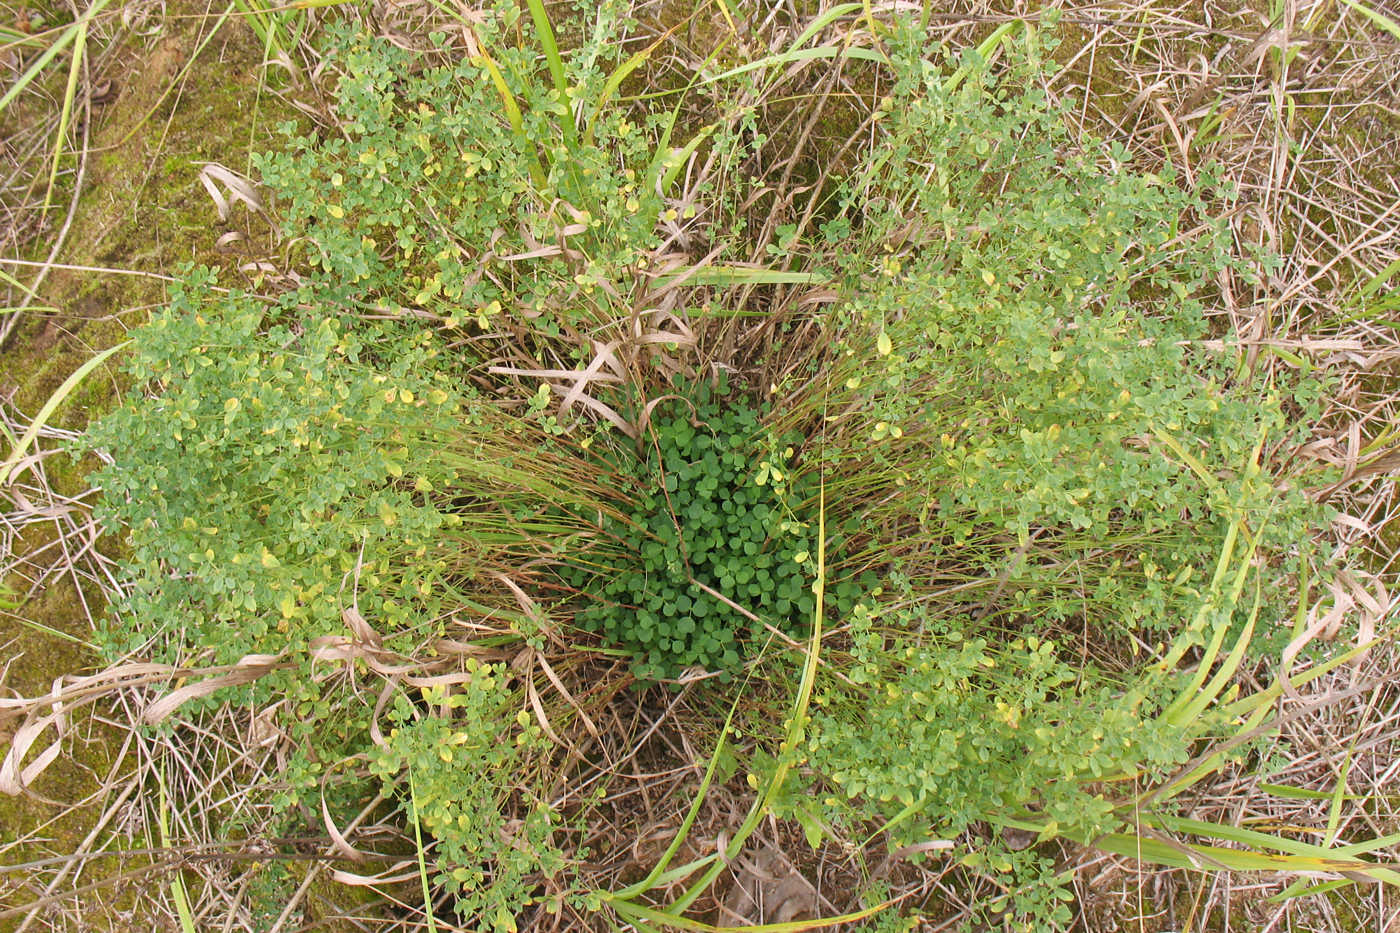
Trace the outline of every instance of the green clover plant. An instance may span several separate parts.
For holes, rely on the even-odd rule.
[[[730,395],[723,379],[715,391],[704,382],[655,408],[643,437],[641,454],[614,453],[606,464],[617,482],[636,490],[630,513],[608,520],[606,531],[622,543],[615,563],[601,568],[574,565],[563,572],[565,581],[583,593],[584,605],[575,615],[575,623],[634,653],[639,677],[673,677],[690,666],[727,671],[735,669],[774,634],[801,638],[816,604],[810,588],[812,539],[799,509],[810,491],[810,481],[789,479],[784,459],[762,460],[760,412],[736,394]]]

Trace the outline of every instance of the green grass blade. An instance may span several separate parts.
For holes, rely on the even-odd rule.
[[[674,174],[699,144],[697,140],[692,140],[693,145],[683,159],[670,151],[670,139],[687,95],[693,90],[699,80],[700,71],[720,54],[724,44],[720,44],[707,58],[690,83],[681,94],[680,98],[661,127],[660,135],[646,173],[647,184],[653,191],[664,173],[670,173],[673,181]],[[712,124],[701,129],[697,135],[698,140],[701,132],[707,136],[715,131],[718,125]]]
[[[7,615],[19,624],[49,636],[75,644],[94,652],[98,650],[96,645],[73,634],[18,614],[12,610],[20,608],[21,603],[12,601],[17,594],[10,588],[0,588],[0,613]]]
[[[647,880],[651,882],[644,889],[642,880],[610,895],[607,898],[619,901],[629,901],[646,891],[684,881],[698,871],[720,857],[720,853],[711,851],[710,855],[677,866],[673,869],[667,869],[656,877],[652,877],[648,873]],[[704,804],[704,793],[695,798]]]
[[[1154,428],[1153,432],[1156,437],[1175,454],[1205,483],[1213,490],[1219,490],[1219,483],[1210,469],[1195,456],[1186,450],[1176,438],[1161,429]]]
[[[1288,677],[1288,682],[1293,688],[1298,688],[1355,659],[1370,649],[1392,637],[1396,634],[1391,630],[1368,641],[1350,647],[1345,651],[1302,672]],[[1284,692],[1282,682],[1276,682],[1267,689],[1247,696],[1224,707],[1224,714],[1231,719],[1244,716],[1256,710],[1271,707]]]
[[[1340,857],[1316,847],[1312,847],[1320,855],[1276,854],[1189,843],[1170,844],[1156,839],[1127,833],[1107,834],[1094,841],[1093,846],[1103,851],[1136,859],[1143,862],[1171,867],[1256,872],[1358,873],[1388,884],[1400,884],[1400,873],[1365,861]]]
[[[90,358],[65,380],[46,401],[6,461],[0,465],[0,486],[10,480],[12,471],[34,441],[45,424],[63,402],[91,371],[101,365],[105,360],[126,347],[129,341],[124,341]]]
[[[172,872],[171,891],[182,933],[196,933],[193,917],[188,895],[181,870],[177,867]],[[157,767],[156,774],[158,789],[158,829],[161,848],[170,848],[169,819],[168,815],[169,799],[163,772]]]
[[[419,810],[416,793],[416,784],[411,763],[408,768],[409,784],[416,857],[421,890],[426,918],[426,923],[429,933],[436,933],[437,929],[427,872],[419,818]]]
[[[1400,841],[1400,832],[1343,846],[1317,845],[1285,837],[1227,825],[1163,815],[1152,818],[1154,822],[1171,831],[1243,845],[1258,853],[1259,849],[1273,849],[1292,856],[1321,859],[1352,859],[1358,870],[1387,869],[1369,862],[1357,860],[1356,857],[1377,852]],[[1389,883],[1400,882],[1400,873],[1388,872],[1395,877]]]
[[[1385,836],[1343,846],[1335,846],[1332,851],[1339,856],[1347,857],[1372,853],[1400,842],[1400,833],[1393,833]]]
[[[982,59],[987,59],[1023,25],[1020,20],[1011,20],[1001,25],[988,36],[977,48],[977,52]],[[955,91],[968,76],[971,72],[967,66],[960,66],[949,78],[945,85],[946,90],[950,92]]]
[[[1361,3],[1357,0],[1341,0],[1344,4],[1361,14],[1373,23],[1396,39],[1400,41],[1400,23],[1376,10]]]
[[[1364,300],[1371,297],[1400,271],[1400,258],[1391,263],[1365,283],[1359,291],[1357,297]]]
[[[666,868],[682,846],[699,813],[720,761],[726,744],[728,733],[740,698],[736,695],[725,721],[721,736],[711,757],[701,783],[686,816],[665,852],[645,878],[635,884],[616,892],[613,896],[620,899],[628,899],[648,890],[661,883],[671,883],[665,877]],[[681,877],[687,876],[699,865],[692,862]]]
[[[1340,828],[1340,822],[1342,806],[1346,794],[1347,780],[1353,758],[1353,748],[1349,746],[1337,779],[1337,784],[1329,806],[1327,826],[1324,844],[1330,848],[1335,844]]]
[[[19,48],[41,49],[46,47],[46,39],[49,32],[58,33],[62,28],[41,31],[37,33],[26,33],[7,25],[0,25],[0,42],[7,50]]]
[[[1221,586],[1229,570],[1234,548],[1240,529],[1239,521],[1235,520],[1228,526],[1209,591],[1210,597],[1200,608],[1186,631],[1175,640],[1171,649],[1161,662],[1160,667],[1164,670],[1173,670],[1194,643],[1193,635],[1203,627],[1210,612],[1215,606]],[[1170,715],[1190,700],[1188,695],[1205,682],[1206,666],[1203,662],[1194,684],[1170,705],[1163,715]],[[1222,639],[1223,634],[1216,632]]]
[[[1240,722],[1233,735],[1199,760],[1190,770],[1150,790],[1138,800],[1138,805],[1164,802],[1188,789],[1210,774],[1220,769],[1227,761],[1229,751],[1244,742],[1263,734],[1266,722],[1273,713],[1276,702],[1284,693],[1282,673],[1280,679],[1265,689],[1224,705],[1221,712],[1227,720]],[[1353,646],[1301,673],[1285,677],[1290,686],[1297,689],[1354,660],[1376,645],[1393,637],[1394,630],[1381,633],[1369,641]],[[1300,796],[1306,792],[1294,790],[1292,795]],[[1317,791],[1324,800],[1331,795]],[[1277,785],[1268,785],[1273,793]]]
[[[93,14],[99,7],[93,6],[76,23],[77,27],[66,85],[60,111],[59,124],[55,134],[50,173],[43,200],[42,209],[46,214],[52,202],[53,189],[56,183],[77,90],[77,85],[83,59],[86,49],[88,24]]]
[[[834,917],[741,926],[716,926],[676,915],[650,906],[626,902],[613,905],[618,913],[634,923],[639,920],[649,921],[659,927],[707,933],[797,933],[857,922],[872,916],[892,906],[896,901],[890,900],[861,910]]]
[[[1318,800],[1331,800],[1337,792],[1306,789],[1268,783],[1258,783],[1257,789],[1266,794],[1285,799]],[[1365,799],[1364,795],[1344,794],[1342,799],[1353,800]]]
[[[1260,731],[1273,712],[1270,705],[1260,705],[1245,717],[1236,731],[1236,736],[1200,760],[1198,764],[1189,771],[1150,791],[1148,796],[1155,802],[1166,801],[1192,787],[1211,774],[1221,769],[1229,760],[1228,753],[1244,737]]]
[[[19,289],[25,293],[30,301],[37,300],[37,294],[33,289],[3,270],[0,270],[0,281]],[[44,310],[51,312],[56,312],[57,308],[45,308]],[[38,310],[32,305],[27,306],[32,310]],[[7,311],[16,309],[3,309]]]
[[[544,51],[554,88],[562,108],[557,121],[563,138],[565,153],[563,166],[573,182],[575,189],[581,189],[577,160],[570,155],[578,148],[578,136],[572,99],[563,62],[549,17],[542,0],[526,0],[535,26],[537,40]],[[530,152],[536,147],[530,146]]]
[[[507,118],[516,136],[524,142],[525,136],[523,114],[502,73],[489,53],[483,47],[477,59],[486,70],[501,99]],[[532,181],[537,188],[543,188],[546,183],[546,176],[537,155],[532,154],[529,168]],[[534,146],[523,146],[522,151],[534,153]]]
[[[562,102],[567,106],[570,100],[567,79],[562,59],[548,14],[541,0],[526,0],[535,28],[537,40],[544,52],[554,86]],[[567,117],[572,122],[572,113]]]
[[[504,112],[513,132],[522,144],[521,151],[531,153],[529,168],[532,182],[538,190],[546,186],[547,178],[534,147],[525,135],[523,115],[518,102],[499,67],[487,49],[476,34],[473,23],[459,9],[440,0],[432,0],[434,6],[455,19],[470,33],[478,48],[479,53],[474,61],[484,69],[501,99]]]
[[[845,15],[865,9],[865,5],[860,2],[850,2],[834,6],[814,19],[789,47],[790,50],[800,49],[835,20]]]
[[[806,49],[795,49],[770,55],[700,80],[698,84],[702,86],[721,82],[753,72],[767,69],[777,66],[811,61],[844,58],[882,63],[885,59],[877,53],[867,49],[827,45]]]
[[[658,277],[663,282],[685,275],[688,283],[695,285],[719,286],[768,285],[809,285],[824,284],[829,281],[829,276],[816,272],[783,271],[766,268],[729,265],[712,265],[698,270],[677,270]]]
[[[1261,582],[1256,578],[1255,597],[1250,614],[1234,647],[1218,668],[1214,677],[1185,706],[1175,721],[1177,725],[1184,725],[1191,722],[1203,713],[1208,706],[1212,704],[1236,674],[1243,660],[1261,608],[1263,591]],[[1242,563],[1241,571],[1247,572],[1253,556],[1254,547]],[[1201,670],[1205,670],[1207,662],[1203,660]],[[1226,625],[1222,622],[1222,631]]]
[[[0,99],[0,111],[4,110],[35,79],[62,50],[75,40],[80,24],[76,22],[63,31],[59,38],[35,60]]]
[[[172,886],[172,893],[182,933],[197,933],[187,891],[183,877],[177,869],[173,875]]]
[[[670,38],[679,28],[679,24],[672,27],[650,45],[634,54],[610,74],[593,106],[593,112],[587,116],[584,138],[586,146],[594,143],[596,119],[627,77],[650,58],[655,49]]]
[[[732,9],[728,0],[716,0],[716,4],[720,11],[725,21],[730,33],[731,38],[738,38],[739,32],[737,27],[736,20],[742,18]]]
[[[1191,679],[1176,698],[1163,712],[1161,717],[1164,721],[1178,725],[1185,721],[1184,712],[1201,690],[1209,673],[1214,659],[1219,651],[1229,627],[1228,619],[1218,622],[1210,640],[1203,649],[1202,656]],[[1214,607],[1212,603],[1207,603],[1202,613]],[[1189,642],[1184,637],[1180,642]]]
[[[1266,899],[1265,903],[1281,903],[1288,900],[1301,897],[1308,897],[1325,893],[1352,885],[1353,881],[1345,880],[1328,881],[1314,884],[1310,883],[1311,879],[1299,879],[1288,886],[1281,892]]]
[[[1228,825],[1168,815],[1157,815],[1150,818],[1150,824],[1175,833],[1239,844],[1255,851],[1270,849],[1286,854],[1313,857],[1329,850],[1294,839]]]
[[[501,98],[508,122],[517,134],[523,134],[524,130],[523,122],[523,114],[502,73],[488,52],[483,48],[478,57],[479,62],[487,71],[491,81]]]
[[[664,195],[695,151],[708,137],[714,133],[717,127],[713,124],[702,129],[683,147],[674,153],[664,154],[661,160],[653,167],[660,171],[659,178],[653,174],[657,181],[657,189]]]

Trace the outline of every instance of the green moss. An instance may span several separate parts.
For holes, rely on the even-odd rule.
[[[220,232],[213,205],[198,182],[199,161],[218,161],[236,170],[246,169],[249,146],[265,146],[271,123],[295,116],[288,106],[264,96],[252,130],[261,46],[239,23],[225,24],[174,92],[157,105],[209,28],[202,5],[172,2],[161,33],[147,49],[134,44],[115,51],[111,73],[120,91],[117,100],[96,112],[84,190],[59,261],[68,265],[126,268],[167,274],[183,261],[236,265],[247,258],[216,251]],[[33,416],[69,375],[96,352],[123,340],[127,327],[164,299],[163,282],[146,277],[54,269],[41,288],[39,304],[57,307],[57,313],[27,312],[0,352],[0,389],[25,416]],[[0,844],[33,835],[6,857],[9,863],[76,851],[110,801],[99,790],[114,770],[120,775],[129,765],[116,760],[124,734],[79,711],[71,722],[63,753],[37,780],[32,790],[60,805],[25,797],[0,797]],[[101,594],[93,590],[78,594],[71,574],[55,573],[50,584],[12,614],[0,615],[0,642],[11,662],[4,686],[29,697],[47,693],[56,678],[92,672],[99,660],[85,644],[92,638],[88,610],[101,614]],[[94,372],[70,396],[49,423],[76,431],[114,404],[119,388],[114,364]],[[138,906],[139,890],[120,897],[104,888],[100,902],[66,903],[85,929],[124,929],[131,918],[102,920],[106,911]],[[57,493],[71,495],[81,491],[98,460],[58,454],[44,460],[45,476]],[[140,867],[140,860],[113,857],[88,864],[84,884]],[[266,224],[238,207],[231,221],[265,252],[271,243]],[[51,526],[34,525],[15,550],[17,555],[32,553],[54,539]],[[12,877],[0,878],[0,900],[8,907],[24,904],[35,895],[12,891]],[[42,259],[53,240],[44,236],[30,245],[31,258]],[[139,836],[133,844],[120,837],[106,845],[115,850],[147,844]],[[55,737],[50,731],[30,753],[29,761]],[[25,593],[30,583],[14,576],[6,582]],[[118,542],[103,542],[104,553],[113,553]],[[51,548],[43,560],[60,555]]]

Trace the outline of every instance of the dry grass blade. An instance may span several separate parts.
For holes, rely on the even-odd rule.
[[[0,762],[0,793],[11,795],[25,794],[40,774],[50,766],[62,751],[63,740],[68,732],[68,718],[60,703],[55,703],[53,711],[47,715],[26,722],[10,737],[5,756]],[[38,754],[32,762],[25,764],[24,760],[35,741],[52,726],[57,734],[53,741]]]
[[[257,213],[264,213],[265,206],[252,181],[244,176],[218,163],[203,163],[198,176],[201,183],[215,203],[218,220],[222,223],[228,221],[232,203],[242,202],[251,210]],[[226,198],[221,187],[229,192]]]
[[[250,683],[267,675],[277,668],[282,659],[279,655],[247,655],[231,668],[221,668],[226,671],[198,682],[180,687],[150,704],[141,714],[141,721],[148,725],[157,725],[164,721],[181,706],[192,700],[210,695],[227,687]]]

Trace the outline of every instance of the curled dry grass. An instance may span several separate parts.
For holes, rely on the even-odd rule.
[[[1183,2],[1063,4],[1059,58],[1068,65],[1049,90],[1076,100],[1083,130],[1122,141],[1148,170],[1169,163],[1188,176],[1214,160],[1241,191],[1230,215],[1237,251],[1263,248],[1283,259],[1256,289],[1233,279],[1219,282],[1216,335],[1238,346],[1241,377],[1265,383],[1285,369],[1333,380],[1328,411],[1300,449],[1269,452],[1339,513],[1325,546],[1338,558],[1361,555],[1383,587],[1361,611],[1383,632],[1395,576],[1397,424],[1396,264],[1400,253],[1400,39],[1352,7],[1285,0],[1268,12]],[[31,858],[45,827],[30,827],[0,850],[6,868],[0,918],[80,930],[115,922],[177,925],[182,896],[196,929],[251,929],[271,863],[288,862],[272,930],[339,916],[347,928],[427,927],[402,828],[381,824],[371,809],[355,827],[333,827],[309,813],[307,836],[292,841],[259,838],[265,819],[248,788],[275,784],[285,744],[268,709],[174,716],[178,729],[157,735],[135,729],[169,670],[142,684],[97,683],[99,719],[124,732],[123,767],[101,784],[101,816],[75,851]],[[532,710],[558,740],[552,801],[564,813],[606,786],[582,841],[593,853],[577,870],[584,883],[612,890],[644,876],[685,817],[724,715],[688,687],[662,700],[596,685],[624,683],[575,664],[566,645],[551,643],[535,654],[509,657],[529,688]],[[1180,801],[1182,815],[1319,842],[1396,833],[1399,655],[1383,640],[1355,662],[1279,700],[1280,727],[1266,745],[1195,786]],[[1065,847],[1063,864],[1073,868],[1084,928],[1192,929],[1229,923],[1260,929],[1388,929],[1398,915],[1379,885],[1272,901],[1300,890],[1296,879],[1141,867],[1128,858]],[[766,822],[699,909],[728,925],[848,911],[858,879],[884,878],[893,896],[928,905],[929,929],[946,928],[992,891],[985,880],[932,860],[916,867],[899,854],[867,864],[856,841],[830,842],[814,854],[786,827]],[[858,64],[787,68],[751,102],[779,129],[757,168],[779,183],[741,203],[766,231],[750,261],[760,266],[780,224],[810,225],[820,202],[811,197],[869,130],[866,102],[880,91]],[[44,484],[43,459],[6,485],[5,576],[37,591],[63,575],[111,594],[117,584],[93,540],[87,496],[63,497]],[[658,86],[682,85],[726,37],[751,56],[786,47],[808,22],[783,3],[743,24],[713,5],[691,10],[654,2],[636,7],[653,31],[638,42],[664,41],[635,79]],[[47,119],[10,143],[19,154],[4,190],[18,194],[6,222],[13,243],[35,236],[36,160],[45,152],[63,108],[55,97]],[[752,794],[740,779],[713,784],[677,864],[719,850],[743,819]],[[756,385],[779,381],[798,361],[765,353],[773,334],[732,324],[698,334],[709,356],[750,361]],[[940,6],[930,25],[951,48],[974,44],[1021,11],[979,3]],[[832,297],[802,282],[753,282],[737,298],[749,306],[800,312]],[[319,63],[304,41],[279,51],[303,109],[326,123],[334,119],[315,89]],[[398,42],[414,43],[442,19],[429,4],[392,4],[370,20]],[[329,896],[323,878],[389,878],[378,896],[357,902]],[[521,923],[539,929],[581,929],[595,921],[565,912]],[[58,531],[40,548],[24,551],[19,528],[50,521]],[[832,24],[849,38],[868,42],[859,14]],[[246,827],[246,843],[235,849],[222,842],[230,821]],[[93,881],[90,865],[119,859],[122,869]],[[1270,671],[1241,672],[1246,687],[1267,685]],[[43,699],[2,713],[54,713]],[[483,621],[464,626],[463,640],[491,633]],[[677,241],[679,252],[704,255],[704,245]],[[350,847],[363,862],[332,862]]]

